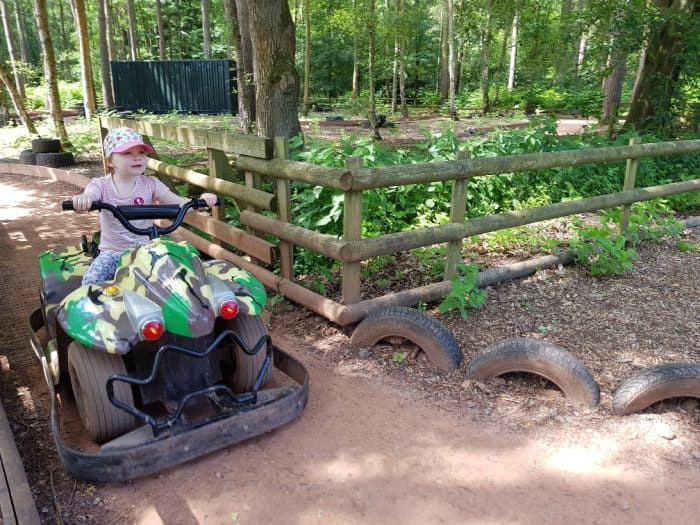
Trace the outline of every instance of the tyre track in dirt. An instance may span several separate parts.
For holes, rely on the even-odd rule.
[[[389,377],[364,375],[362,370],[331,366],[320,359],[318,345],[341,346],[347,342],[331,338],[307,340],[280,332],[273,317],[272,335],[277,344],[303,361],[312,376],[308,407],[298,420],[276,431],[160,474],[118,485],[90,485],[70,479],[62,470],[47,428],[48,393],[28,343],[27,317],[37,303],[36,255],[45,248],[71,244],[96,224],[93,218],[59,212],[59,201],[74,191],[64,184],[0,175],[0,269],[3,273],[2,315],[3,345],[0,354],[6,355],[11,371],[0,374],[0,392],[13,426],[35,498],[45,523],[56,523],[59,511],[65,523],[221,524],[226,523],[308,524],[325,523],[524,523],[692,523],[700,511],[700,474],[694,464],[644,463],[625,439],[585,431],[559,440],[555,431],[545,440],[539,432],[510,434],[496,422],[476,422],[465,408],[465,413],[445,412],[427,403]]]

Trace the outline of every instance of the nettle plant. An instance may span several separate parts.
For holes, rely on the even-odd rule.
[[[637,256],[635,247],[642,242],[659,242],[662,238],[679,237],[682,233],[683,227],[674,217],[671,209],[665,200],[657,200],[633,204],[628,227],[624,232],[619,232],[622,214],[621,207],[603,212],[600,226],[580,228],[573,239],[569,242],[569,246],[578,253],[575,261],[588,269],[593,276],[619,276],[632,269]],[[679,238],[676,243],[680,251],[692,251],[692,247]]]
[[[452,287],[449,293],[439,305],[439,309],[441,313],[445,313],[449,311],[458,310],[463,319],[468,318],[468,309],[475,309],[481,307],[486,301],[488,295],[486,291],[482,290],[477,287],[477,282],[479,271],[478,265],[474,263],[458,263],[457,268],[457,274],[451,279]]]

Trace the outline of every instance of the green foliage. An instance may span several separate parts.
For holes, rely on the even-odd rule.
[[[686,253],[698,253],[698,246],[696,243],[682,239],[677,239],[676,246],[679,251]]]
[[[469,316],[467,310],[481,307],[485,302],[487,298],[487,292],[477,287],[477,281],[479,273],[479,269],[477,265],[472,263],[468,264],[458,263],[457,270],[457,274],[451,279],[452,287],[450,292],[439,305],[440,312],[444,313],[449,311],[458,310],[462,318],[465,319]]]
[[[632,269],[633,263],[637,257],[636,251],[631,248],[626,248],[626,239],[622,234],[612,235],[609,227],[604,226],[587,228],[579,232],[577,236],[570,241],[570,247],[576,251],[577,256],[576,261],[589,270],[592,275],[597,277],[606,276],[619,276]]]

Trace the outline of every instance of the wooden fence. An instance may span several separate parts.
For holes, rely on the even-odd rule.
[[[286,139],[271,140],[245,135],[124,119],[101,118],[102,130],[127,125],[152,138],[175,140],[189,146],[206,148],[208,152],[209,176],[151,159],[147,166],[157,172],[234,199],[241,210],[241,222],[249,231],[234,228],[220,220],[220,209],[211,218],[197,213],[188,218],[189,224],[248,254],[249,258],[235,254],[221,245],[187,231],[181,235],[209,255],[230,260],[251,272],[268,287],[305,306],[335,323],[344,326],[358,322],[370,313],[384,306],[408,306],[436,300],[450,291],[450,281],[460,260],[463,238],[560,217],[624,205],[623,222],[629,219],[629,207],[631,203],[700,190],[700,178],[658,186],[634,189],[638,159],[666,155],[680,155],[700,152],[700,140],[639,144],[636,139],[626,146],[472,159],[462,156],[453,161],[365,168],[355,159],[349,159],[345,168],[330,168],[288,160],[288,148]],[[467,183],[471,177],[627,160],[625,183],[620,192],[466,220],[466,201]],[[363,190],[452,180],[451,223],[365,239],[361,239]],[[360,263],[370,258],[448,242],[444,281],[402,292],[361,300]],[[341,239],[294,225],[291,213],[291,180],[344,192],[343,235]],[[343,263],[341,302],[333,301],[294,282],[292,247],[296,245]],[[483,272],[478,282],[483,285],[518,275],[520,265]],[[275,194],[258,190],[262,176],[274,181]],[[278,247],[260,238],[260,233],[279,238]],[[271,264],[276,256],[280,267],[280,275],[263,266]],[[544,257],[537,263],[541,268],[559,259]],[[245,185],[234,182],[240,179],[234,168],[244,173]],[[260,211],[275,211],[276,218],[263,215]]]

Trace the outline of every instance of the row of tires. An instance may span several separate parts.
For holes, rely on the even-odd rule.
[[[559,387],[567,398],[596,407],[600,401],[600,388],[586,367],[567,350],[543,341],[525,338],[515,338],[498,342],[475,356],[467,366],[466,375],[468,379],[490,379],[507,373],[524,372],[535,374],[545,378]],[[382,339],[389,337],[400,337],[410,340],[424,351],[432,364],[447,372],[456,371],[463,359],[463,354],[457,341],[451,331],[430,316],[412,308],[398,307],[388,307],[367,316],[354,330],[350,343],[355,346],[372,346]],[[622,382],[613,395],[613,409],[616,414],[624,415],[640,411],[662,400],[677,397],[700,397],[700,363],[672,363],[649,368]]]
[[[31,141],[32,149],[21,151],[19,160],[21,164],[30,165],[37,165],[56,168],[70,166],[75,164],[73,153],[62,151],[61,143],[59,139],[45,138],[38,138]]]
[[[20,163],[27,165],[36,165],[57,168],[74,165],[75,160],[72,152],[49,152],[35,153],[30,150],[25,150],[20,153]]]

